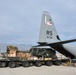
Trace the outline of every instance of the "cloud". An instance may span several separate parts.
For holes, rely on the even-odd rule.
[[[58,32],[61,38],[65,39],[66,37],[70,38],[76,38],[75,33],[76,28],[75,24],[76,26],[76,20],[75,22],[76,18],[75,16],[76,14],[76,1],[74,0],[54,0],[56,1],[46,0],[48,1],[41,0],[35,1],[37,0],[30,0],[32,1],[28,0],[29,1],[25,0],[6,0],[2,1],[2,0],[0,2],[0,40],[1,42],[20,43],[32,43],[32,44],[38,41],[38,37],[40,28],[41,20],[41,15],[43,11],[49,11],[51,15]],[[71,36],[72,34],[72,37]]]

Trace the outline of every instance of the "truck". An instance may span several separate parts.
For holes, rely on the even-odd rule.
[[[0,59],[0,67],[7,67],[7,66],[11,68],[14,68],[20,66],[27,67],[31,66],[35,66],[39,67],[43,65],[52,66],[53,64],[58,65],[62,64],[61,63],[61,60],[57,58],[56,53],[56,51],[50,48],[41,48],[33,47],[30,49],[28,50],[30,51],[26,51],[18,50],[19,49],[15,46],[7,46],[7,51],[6,49],[5,57],[4,55],[2,59]]]

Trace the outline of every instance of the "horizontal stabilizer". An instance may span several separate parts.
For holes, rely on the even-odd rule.
[[[69,40],[57,42],[48,44],[46,45],[58,44],[60,45],[68,43],[75,42],[76,40],[76,39],[71,39],[73,40]]]
[[[31,47],[37,47],[44,46],[48,46],[48,44],[42,44],[33,46]]]
[[[76,39],[72,39],[72,40],[60,41],[61,42],[49,43],[43,42],[39,42],[37,43],[41,45],[37,45],[37,47],[40,46],[49,46],[54,45],[52,46],[60,45],[68,43],[75,42],[76,40]]]

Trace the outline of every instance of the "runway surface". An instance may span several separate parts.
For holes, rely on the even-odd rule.
[[[6,67],[8,68],[0,68],[0,75],[76,75],[76,67],[70,66],[49,66],[51,67],[47,66],[37,67],[33,66],[33,67],[26,68],[22,67],[12,68]]]

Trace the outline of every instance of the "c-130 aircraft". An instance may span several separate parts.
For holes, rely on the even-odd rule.
[[[75,42],[76,40],[76,39],[69,40],[63,41],[62,42],[54,26],[54,24],[50,15],[49,12],[45,11],[44,11],[42,15],[41,27],[40,31],[38,44],[40,44],[36,46],[38,47],[39,46],[49,46],[59,52],[67,57],[72,58],[70,59],[74,59],[76,56],[76,46],[75,48],[71,45],[67,44],[73,42]]]

